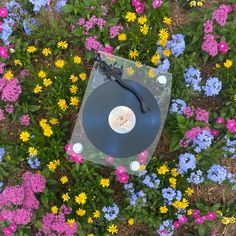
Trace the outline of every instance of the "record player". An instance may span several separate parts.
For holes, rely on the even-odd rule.
[[[152,156],[155,150],[163,128],[168,110],[170,99],[172,80],[172,75],[168,73],[156,74],[155,69],[151,67],[103,52],[101,52],[95,56],[95,62],[91,73],[77,120],[72,135],[70,142],[74,154],[82,156],[86,160],[103,165],[116,167],[119,166],[124,166],[128,173],[137,175],[145,168]]]

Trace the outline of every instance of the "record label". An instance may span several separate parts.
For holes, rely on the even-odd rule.
[[[135,114],[129,107],[125,106],[118,106],[113,109],[112,110],[109,115],[108,120],[110,126],[116,133],[123,134],[129,133],[135,126],[136,122],[136,118]]]

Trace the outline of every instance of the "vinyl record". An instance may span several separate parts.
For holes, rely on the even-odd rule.
[[[132,80],[123,80],[129,85],[137,90],[142,96],[150,110],[144,114],[141,110],[140,104],[134,94],[120,86],[116,81],[110,81],[105,83],[94,90],[88,98],[84,105],[82,113],[82,121],[84,130],[91,143],[99,150],[107,155],[117,158],[127,158],[138,154],[148,148],[155,139],[160,127],[160,109],[153,95],[149,90],[139,83]]]

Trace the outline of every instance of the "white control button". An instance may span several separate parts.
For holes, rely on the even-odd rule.
[[[73,145],[73,151],[78,154],[78,153],[82,153],[83,149],[83,145],[81,143],[77,143]]]
[[[132,161],[130,164],[130,169],[133,171],[138,171],[140,168],[140,163],[137,161]]]
[[[167,83],[167,79],[166,76],[162,75],[158,77],[156,81],[158,81],[156,82],[162,85],[165,85]]]

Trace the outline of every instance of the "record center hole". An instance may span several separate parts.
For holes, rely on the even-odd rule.
[[[129,107],[125,106],[118,106],[111,110],[111,111],[109,114],[108,121],[111,128],[111,129],[117,133],[121,134],[125,134],[130,132],[135,126],[136,122],[136,118],[135,114]]]

